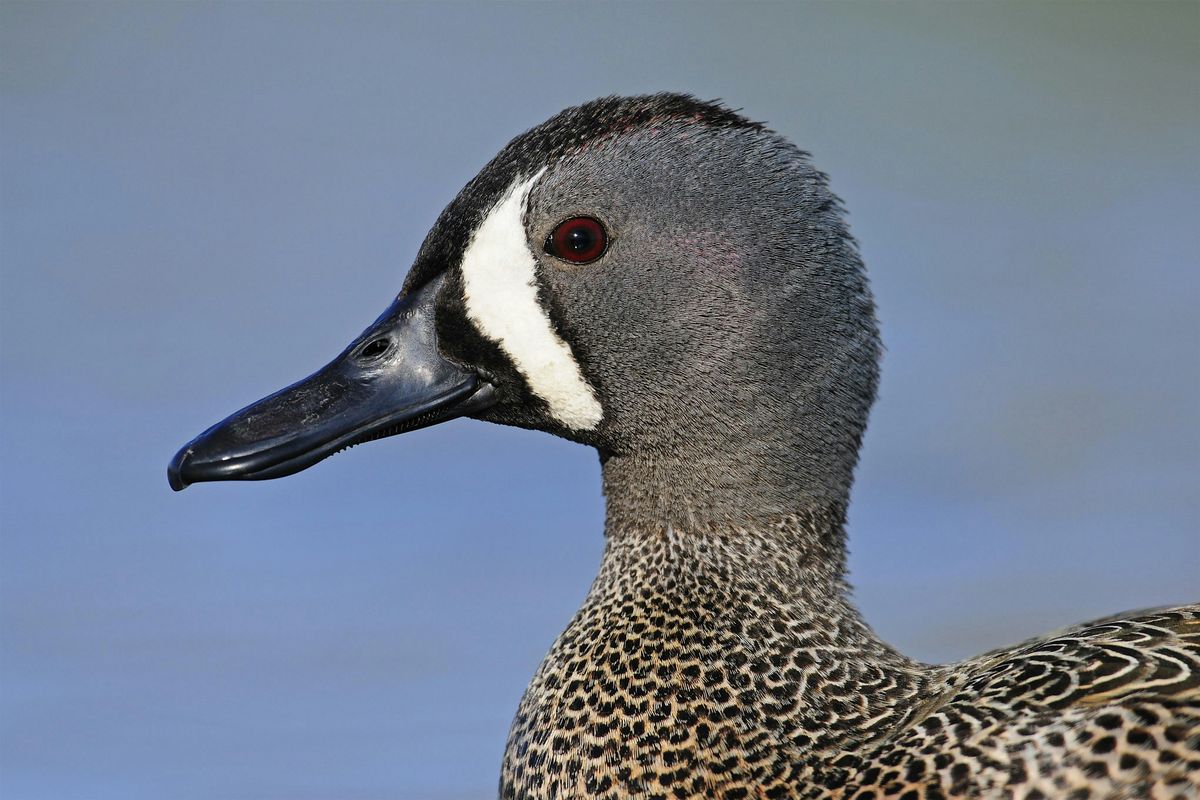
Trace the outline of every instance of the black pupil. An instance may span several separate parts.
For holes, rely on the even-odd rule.
[[[576,253],[583,253],[589,251],[595,244],[595,237],[593,231],[586,225],[580,224],[572,227],[566,232],[564,245],[570,250]]]

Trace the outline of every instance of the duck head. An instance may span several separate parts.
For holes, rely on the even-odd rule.
[[[677,485],[700,481],[688,491],[712,496],[787,477],[777,491],[832,503],[845,496],[875,388],[879,345],[866,278],[837,201],[804,153],[776,134],[723,107],[681,94],[602,99],[566,110],[509,143],[444,210],[423,244],[401,291],[390,307],[334,360],[311,376],[231,415],[183,447],[169,465],[170,484],[177,490],[200,481],[269,479],[295,473],[348,446],[465,416],[550,432],[598,448],[603,459],[641,464]]]

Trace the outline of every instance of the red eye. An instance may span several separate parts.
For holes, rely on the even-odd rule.
[[[546,239],[544,248],[547,253],[571,262],[580,264],[594,261],[604,254],[608,242],[606,232],[599,221],[590,217],[575,217],[561,222]]]

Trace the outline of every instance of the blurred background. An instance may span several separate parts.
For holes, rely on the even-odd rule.
[[[566,106],[602,95],[672,89],[725,100],[808,148],[846,202],[874,282],[888,353],[851,510],[852,578],[865,616],[900,649],[926,660],[951,660],[1110,611],[1200,600],[1200,270],[1200,46],[1200,3],[690,4],[22,3],[0,4],[0,523],[0,795],[15,800],[178,798],[431,798],[493,798],[507,727],[525,683],[586,592],[602,550],[599,468],[593,452],[537,434],[464,421],[359,448],[285,481],[168,489],[164,466],[177,448],[212,422],[322,365],[387,306],[437,213],[508,139]]]

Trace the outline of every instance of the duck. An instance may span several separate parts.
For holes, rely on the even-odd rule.
[[[881,343],[869,281],[841,204],[807,153],[773,130],[720,103],[676,93],[601,98],[565,110],[510,141],[438,216],[392,304],[329,365],[213,425],[178,451],[167,469],[172,489],[209,481],[273,479],[293,474],[349,447],[462,417],[543,431],[596,449],[602,466],[605,549],[597,577],[577,614],[552,646],[520,701],[503,758],[498,795],[506,800],[869,798],[1200,798],[1200,604],[1113,616],[948,665],[922,664],[881,641],[851,602],[846,575],[846,515],[855,466],[878,382]]]

